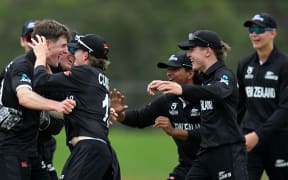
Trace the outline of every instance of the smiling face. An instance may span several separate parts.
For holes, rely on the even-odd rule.
[[[67,42],[67,38],[63,36],[62,36],[56,41],[48,40],[47,44],[49,51],[48,55],[47,56],[47,64],[48,64],[53,67],[58,67],[59,63],[59,60],[61,56],[69,53],[68,51]]]
[[[190,49],[187,54],[190,59],[191,59],[193,68],[195,70],[199,70],[203,72],[207,69],[206,64],[206,59],[205,61],[207,54],[207,49],[209,48],[197,47],[193,47],[195,48],[190,48]]]
[[[169,67],[167,68],[167,72],[166,74],[168,78],[169,81],[178,82],[176,83],[183,84],[187,84],[191,83],[191,82],[193,78],[194,72],[191,70],[186,70],[186,69],[182,67],[178,68]]]
[[[75,58],[73,54],[69,53],[65,54],[62,54],[59,59],[59,64],[62,69],[66,71],[71,69],[72,66],[74,62]]]
[[[274,37],[275,39],[276,34],[277,34],[275,29],[270,29],[272,30],[266,30],[262,33],[258,33],[258,34],[255,32],[249,32],[249,37],[251,41],[253,48],[257,49],[258,50],[265,49],[273,47]],[[256,27],[257,28],[256,26],[252,26],[252,27]]]

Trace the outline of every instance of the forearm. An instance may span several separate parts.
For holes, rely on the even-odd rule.
[[[165,131],[167,134],[175,138],[183,140],[187,140],[188,138],[188,131],[186,130],[172,128],[171,131]]]
[[[270,117],[261,127],[256,130],[255,131],[258,136],[259,136],[260,140],[266,137],[269,137],[269,134],[273,133],[276,130],[281,129],[281,128],[286,126],[287,124],[287,122],[288,110],[284,109],[277,109]]]
[[[22,87],[24,88],[19,88],[17,91],[18,101],[19,99],[19,104],[27,108],[38,110],[46,110],[51,111],[55,110],[57,111],[58,104],[59,102],[53,100],[47,99],[39,95],[28,88]]]

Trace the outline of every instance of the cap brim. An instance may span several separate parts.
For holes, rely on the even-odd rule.
[[[195,43],[187,42],[181,42],[183,43],[179,43],[178,46],[180,49],[185,50],[189,50],[191,48],[196,47],[196,44]]]
[[[68,42],[68,47],[71,47],[79,49],[81,48],[77,42],[73,43],[74,42],[70,42],[69,44]]]
[[[244,21],[244,25],[243,23],[244,27],[251,27],[252,25],[256,25],[262,27],[263,27],[267,26],[259,21],[255,21],[249,20],[245,22]]]
[[[181,65],[173,63],[172,61],[167,61],[169,62],[159,62],[157,65],[158,68],[170,68],[168,67],[178,68],[183,67]]]

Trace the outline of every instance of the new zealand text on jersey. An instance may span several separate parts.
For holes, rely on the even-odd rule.
[[[189,123],[174,123],[174,127],[177,129],[189,130],[198,129],[200,128],[200,123],[193,124]]]
[[[208,101],[207,99],[207,101],[203,100],[200,100],[201,108],[202,111],[209,110],[213,110],[213,105],[212,101]]]
[[[247,86],[245,89],[247,97],[250,98],[248,97],[261,98],[275,98],[276,96],[275,90],[276,89],[267,87],[253,86]]]

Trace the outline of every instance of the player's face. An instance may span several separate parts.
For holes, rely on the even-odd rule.
[[[83,64],[87,64],[88,62],[88,56],[89,56],[87,51],[83,51],[82,49],[77,49],[75,52],[74,56],[75,56],[74,64],[72,65],[76,66],[83,65]]]
[[[58,67],[59,63],[59,59],[61,55],[69,53],[68,50],[67,43],[67,39],[63,36],[56,41],[48,40],[47,44],[48,46],[49,52],[47,58],[47,62],[50,66],[57,67]]]
[[[252,32],[254,31],[249,32],[249,35],[253,48],[261,50],[261,49],[265,49],[266,47],[273,46],[273,42],[276,35],[276,30],[274,29],[270,30],[265,30],[264,32],[260,33]],[[251,28],[260,28],[255,26]]]
[[[184,68],[175,68],[169,67],[167,70],[167,74],[166,72],[169,81],[173,81],[178,83],[181,84],[189,84],[187,83],[191,82],[192,77],[191,76],[192,71],[188,71]]]
[[[205,61],[207,54],[207,48],[197,47],[193,47],[195,48],[191,48],[187,53],[187,56],[191,59],[193,68],[195,70],[205,71],[206,67],[206,61]]]
[[[75,58],[73,54],[69,53],[65,54],[62,54],[59,59],[59,64],[63,70],[70,70],[74,62]]]
[[[29,34],[25,36],[20,38],[20,44],[24,49],[26,53],[32,49],[28,46],[29,41],[30,43],[31,41],[31,37]]]

